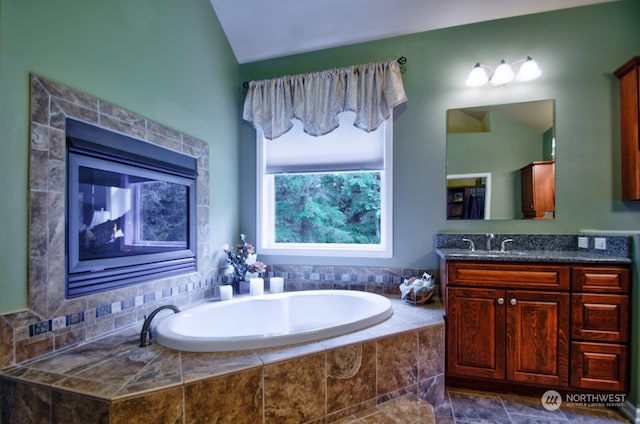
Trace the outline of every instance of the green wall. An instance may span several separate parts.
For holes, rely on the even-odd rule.
[[[0,206],[0,222],[4,222],[3,241],[0,245],[0,312],[9,312],[27,307],[27,272],[28,264],[27,229],[27,193],[29,73],[34,73],[92,95],[208,142],[210,146],[211,216],[211,240],[214,247],[235,239],[238,225],[236,215],[237,205],[238,121],[235,108],[238,97],[238,65],[208,0],[177,2],[170,0],[55,0],[0,0],[0,120],[2,151],[0,155],[0,179],[3,196]]]
[[[394,258],[371,260],[348,258],[268,257],[266,263],[344,264],[435,267],[434,234],[440,231],[570,233],[586,228],[614,229],[636,229],[640,223],[640,203],[624,203],[620,201],[620,169],[618,83],[612,72],[631,57],[640,54],[640,1],[625,0],[597,5],[444,29],[254,63],[240,65],[240,80],[246,81],[384,60],[405,56],[408,60],[403,80],[409,101],[394,110]],[[557,153],[557,215],[554,221],[449,221],[445,220],[446,114],[447,109],[493,104],[510,103],[555,98]],[[516,83],[500,88],[466,88],[464,81],[476,61],[495,67],[501,59],[514,60],[529,55],[538,61],[544,73],[539,79],[528,83]],[[241,226],[253,239],[255,233],[254,156],[254,132],[249,123],[241,122],[241,156],[247,160],[246,171],[242,173]]]

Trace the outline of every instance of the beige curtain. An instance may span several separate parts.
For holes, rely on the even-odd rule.
[[[275,139],[290,130],[292,126],[292,119],[296,118],[302,121],[306,133],[315,136],[325,135],[339,126],[338,114],[345,111],[356,112],[354,126],[369,132],[378,128],[383,121],[389,117],[392,109],[407,100],[398,63],[394,60],[385,62],[351,66],[352,67],[250,82],[244,103],[243,118],[262,131],[267,139]]]

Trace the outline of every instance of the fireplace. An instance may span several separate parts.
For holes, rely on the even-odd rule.
[[[196,271],[196,196],[197,162],[195,158],[129,136],[68,117],[66,121],[67,170],[66,220],[67,224],[66,247],[66,297],[71,298],[159,278]]]

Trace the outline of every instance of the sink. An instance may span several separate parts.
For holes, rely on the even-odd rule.
[[[517,251],[513,250],[503,251],[496,250],[496,251],[477,250],[472,252],[467,250],[466,255],[471,257],[475,256],[480,257],[493,257],[514,256],[523,256],[528,253],[524,251]]]
[[[507,251],[493,250],[489,251],[483,250],[478,250],[472,251],[468,249],[459,249],[444,249],[446,255],[452,258],[458,258],[462,259],[469,258],[469,259],[476,258],[480,259],[485,258],[489,259],[508,258],[526,257],[536,253],[532,251],[522,250],[505,250]]]

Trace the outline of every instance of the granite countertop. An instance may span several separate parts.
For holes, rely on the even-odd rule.
[[[436,254],[446,260],[485,261],[483,262],[518,262],[563,263],[625,265],[632,264],[632,242],[630,236],[580,233],[581,234],[536,234],[472,233],[438,233],[436,237]],[[605,245],[596,247],[596,238]],[[475,251],[469,249],[473,244]],[[491,250],[486,250],[490,243]],[[506,251],[501,252],[502,245]]]
[[[628,257],[620,256],[612,256],[600,254],[589,251],[567,250],[517,250],[501,252],[497,250],[488,251],[484,250],[477,250],[472,252],[468,249],[450,248],[437,248],[436,253],[445,260],[453,260],[481,261],[490,262],[533,262],[558,263],[610,264],[614,265],[625,264],[631,264],[632,260]]]

